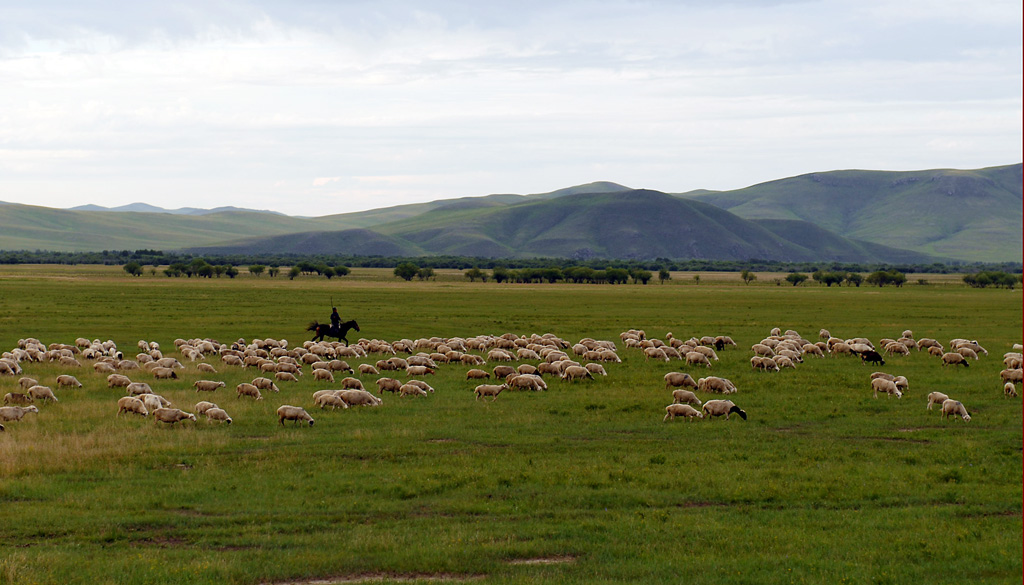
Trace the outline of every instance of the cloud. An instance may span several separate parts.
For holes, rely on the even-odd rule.
[[[341,180],[341,177],[317,177],[312,182],[313,187],[321,187]]]

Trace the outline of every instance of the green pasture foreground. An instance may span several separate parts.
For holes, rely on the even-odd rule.
[[[330,386],[305,377],[258,402],[235,397],[231,388],[260,374],[208,360],[220,373],[200,375],[189,361],[179,380],[154,380],[149,374],[128,373],[187,410],[199,399],[214,400],[235,419],[230,427],[200,420],[168,428],[139,417],[115,416],[118,396],[88,364],[76,373],[52,364],[24,364],[25,373],[52,387],[57,373],[75,373],[86,387],[56,392],[60,400],[0,432],[0,583],[345,583],[349,582],[612,583],[1019,583],[1022,571],[1022,400],[1002,396],[1002,354],[1022,339],[1021,291],[919,286],[898,289],[744,286],[741,281],[686,286],[504,285],[449,281],[404,283],[379,275],[337,280],[135,278],[97,267],[40,267],[30,271],[0,267],[0,349],[9,350],[24,336],[71,344],[76,337],[111,339],[133,357],[139,339],[159,342],[170,356],[175,338],[286,338],[293,347],[308,339],[307,322],[327,319],[332,299],[344,317],[358,319],[362,337],[386,339],[550,332],[574,343],[583,337],[615,340],[627,328],[644,328],[650,337],[730,334],[740,347],[724,350],[709,372],[679,363],[653,363],[618,343],[622,364],[606,364],[609,377],[573,384],[552,380],[546,393],[503,392],[494,403],[474,400],[464,365],[444,365],[428,382],[438,391],[422,399],[385,397],[382,407],[323,412],[311,405],[311,393]],[[777,326],[814,339],[822,326],[838,337],[897,337],[906,328],[919,337],[976,339],[991,352],[966,369],[942,368],[936,358],[916,352],[875,369],[854,358],[808,359],[795,370],[766,374],[751,371],[749,347]],[[740,388],[731,398],[750,419],[662,422],[670,396],[661,378],[668,370],[725,376]],[[971,422],[945,421],[925,407],[925,395],[936,389],[963,401],[974,417]],[[903,399],[872,398],[867,377],[876,369],[908,377],[911,387]],[[304,406],[316,419],[315,426],[278,425],[274,410],[285,403]],[[227,388],[197,397],[191,383],[202,378],[226,381]],[[16,378],[1,377],[0,394],[17,390]]]

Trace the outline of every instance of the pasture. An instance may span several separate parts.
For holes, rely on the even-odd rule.
[[[0,432],[0,583],[336,583],[369,582],[582,583],[1019,583],[1022,570],[1022,400],[1002,396],[1002,354],[1022,340],[1022,292],[955,285],[845,288],[774,286],[767,277],[755,281],[675,278],[666,285],[520,285],[463,282],[456,274],[426,282],[401,282],[384,270],[355,269],[346,279],[298,278],[179,279],[127,276],[117,267],[0,267],[0,351],[12,349],[22,337],[72,344],[76,337],[115,341],[129,358],[140,339],[158,342],[170,357],[174,338],[286,339],[293,348],[308,339],[307,322],[327,319],[332,301],[363,329],[349,340],[552,333],[572,343],[584,337],[616,341],[623,363],[605,364],[609,376],[577,383],[550,380],[548,392],[504,391],[495,402],[474,400],[464,365],[443,365],[427,380],[437,391],[422,399],[385,395],[382,407],[322,411],[312,405],[311,393],[331,386],[306,375],[257,401],[235,398],[234,387],[261,374],[206,358],[219,372],[202,375],[189,360],[177,381],[127,371],[188,412],[198,400],[213,400],[234,418],[230,426],[200,420],[159,427],[149,418],[114,414],[123,389],[110,389],[85,359],[79,371],[48,363],[24,363],[24,373],[54,388],[60,400]],[[814,342],[822,326],[838,337],[896,338],[906,328],[919,337],[976,339],[990,352],[968,368],[945,368],[924,352],[888,358],[885,367],[863,366],[856,357],[808,358],[793,371],[753,372],[750,347],[775,327],[795,330]],[[661,377],[670,370],[727,377],[739,388],[731,398],[750,419],[662,422],[670,396]],[[641,328],[652,338],[730,335],[739,347],[723,349],[710,370],[648,360],[619,341],[620,331]],[[872,398],[868,377],[875,369],[906,376],[911,384],[902,399]],[[974,419],[947,421],[925,406],[925,396],[936,389],[964,402]],[[282,404],[303,405],[316,425],[279,425],[274,411]],[[228,387],[198,396],[191,385],[198,379],[223,380]],[[53,379],[62,372],[76,375],[85,388],[57,390]],[[17,390],[17,376],[0,376],[0,394]],[[369,390],[378,376],[359,376]],[[347,362],[374,363],[379,355]]]

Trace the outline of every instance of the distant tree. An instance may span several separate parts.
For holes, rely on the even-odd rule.
[[[607,282],[614,284],[623,284],[628,282],[630,276],[628,271],[626,269],[616,268],[609,268],[604,271]]]
[[[226,271],[227,266],[223,265],[214,265],[213,268],[214,273],[218,278],[222,276]]]
[[[127,273],[132,276],[141,276],[143,273],[143,269],[142,265],[135,261],[131,261],[123,265],[123,270]]]
[[[856,272],[849,272],[845,274],[844,280],[848,285],[851,284],[858,288],[864,279],[862,275]]]
[[[228,277],[233,279],[239,274],[239,270],[235,267],[231,265],[226,265],[224,272]]]
[[[280,272],[280,268],[276,266],[270,266],[267,271],[269,276],[272,277],[276,277]]]
[[[199,277],[212,278],[216,272],[215,267],[209,264],[205,264],[200,267],[196,273]]]
[[[791,283],[793,286],[797,286],[807,280],[808,276],[799,272],[789,273],[785,279],[786,281]]]
[[[630,276],[632,277],[634,284],[639,282],[646,285],[650,281],[653,276],[653,274],[649,271],[641,269],[636,269],[638,270],[631,271]]]
[[[343,277],[349,275],[352,271],[346,266],[342,265],[338,265],[333,267],[334,272],[336,277]]]
[[[474,267],[464,272],[464,277],[469,278],[473,283],[478,278],[485,282],[486,278],[485,274],[478,267]]]
[[[154,265],[155,266],[151,266],[149,270],[151,275],[154,276],[157,274],[158,270],[156,266]]]
[[[749,283],[757,279],[757,275],[750,271],[751,270],[743,269],[740,275],[745,284],[749,285]]]
[[[659,279],[662,285],[668,280],[671,280],[671,276],[670,272],[667,268],[663,268],[659,270]]]
[[[508,268],[503,266],[495,266],[492,270],[492,279],[496,282],[501,283],[510,280],[510,272]]]
[[[901,272],[895,270],[885,271],[879,270],[868,275],[865,280],[869,284],[882,287],[887,284],[891,284],[897,287],[901,287],[907,280],[905,275]]]
[[[693,277],[694,282],[695,280],[695,284],[699,285],[700,279],[700,275],[698,274],[694,274]]]
[[[549,283],[554,283],[565,278],[563,271],[557,267],[548,267],[541,270],[541,277]]]
[[[321,270],[321,274],[329,280],[335,276],[335,271],[332,267],[324,266]]]
[[[266,268],[264,265],[256,264],[257,265],[252,265],[248,267],[248,271],[252,274],[258,277],[264,272]]]
[[[399,264],[395,267],[393,272],[395,276],[399,277],[407,281],[409,281],[418,274],[419,268],[417,265],[410,262],[404,262]]]
[[[293,280],[297,277],[303,272],[301,268],[297,265],[291,267],[288,273],[288,279]]]
[[[424,267],[419,269],[416,276],[420,280],[428,280],[432,278],[436,279],[435,273],[432,267]]]
[[[812,274],[812,278],[817,282],[821,284],[825,284],[828,288],[835,284],[842,283],[844,276],[836,272],[817,270]]]

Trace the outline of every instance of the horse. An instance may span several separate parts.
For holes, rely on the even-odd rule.
[[[353,328],[357,333],[360,329],[355,319],[341,323],[336,329],[327,323],[321,324],[316,321],[310,323],[306,330],[314,332],[314,336],[310,341],[321,341],[326,337],[334,337],[348,345],[347,334]]]

